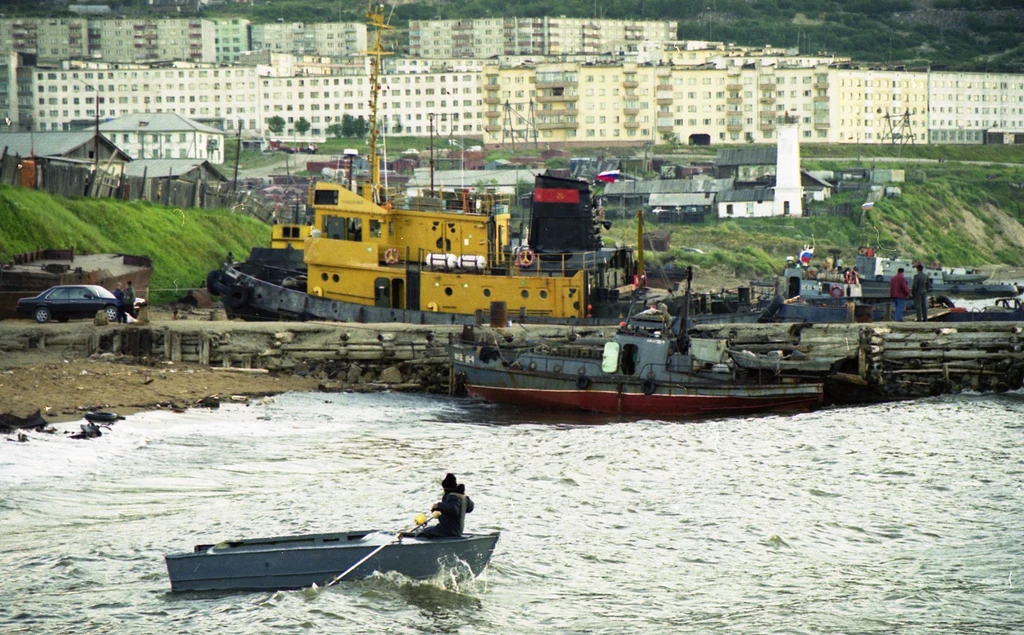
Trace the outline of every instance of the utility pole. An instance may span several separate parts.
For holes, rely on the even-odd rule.
[[[429,161],[430,181],[430,190],[431,196],[434,196],[434,120],[435,116],[434,113],[429,113],[428,116],[429,123],[430,141],[429,149],[430,155]]]

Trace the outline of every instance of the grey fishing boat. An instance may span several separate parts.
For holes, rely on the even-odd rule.
[[[234,591],[253,590],[266,591],[295,589],[332,583],[345,571],[345,581],[368,577],[377,572],[396,572],[414,579],[429,579],[444,569],[470,570],[475,577],[486,568],[500,533],[468,534],[455,538],[422,539],[413,535],[371,530],[238,540],[196,546],[193,552],[165,555],[172,591]]]

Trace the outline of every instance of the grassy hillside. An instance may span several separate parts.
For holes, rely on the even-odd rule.
[[[229,250],[239,259],[245,259],[252,246],[269,246],[270,228],[257,220],[222,210],[176,209],[141,203],[128,203],[106,199],[69,199],[51,196],[46,193],[0,185],[0,261],[9,261],[13,254],[41,248],[72,248],[79,253],[124,253],[150,256],[154,262],[151,299],[154,303],[168,302],[183,295],[185,289],[199,286],[205,279],[207,272],[221,264]]]
[[[866,245],[881,247],[888,256],[896,253],[929,262],[938,261],[948,266],[983,265],[1024,266],[1024,195],[1014,184],[1024,185],[1024,167],[948,165],[932,164],[909,175],[914,178],[923,176],[925,181],[901,183],[902,196],[880,200],[871,211],[855,214],[853,218],[827,217],[715,220],[696,226],[646,224],[645,229],[671,230],[673,249],[666,253],[649,253],[645,255],[654,264],[696,265],[703,268],[722,267],[735,272],[738,277],[757,277],[780,272],[787,256],[795,256],[805,244],[815,244],[817,254],[825,256],[830,248],[839,248],[846,259],[852,258],[858,247]],[[610,233],[615,239],[635,244],[636,223],[618,223]],[[856,210],[865,199],[866,192],[851,192],[835,196],[832,202],[850,202]],[[698,248],[706,253],[692,253],[685,248]]]

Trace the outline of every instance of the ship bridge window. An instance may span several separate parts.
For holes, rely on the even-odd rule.
[[[369,220],[369,233],[371,238],[381,238],[382,234],[382,225],[381,221],[377,220]]]
[[[339,205],[339,190],[314,190],[314,205]]]
[[[326,216],[324,219],[324,230],[328,238],[339,240],[345,240],[358,242],[362,240],[362,218],[348,218],[337,216]]]

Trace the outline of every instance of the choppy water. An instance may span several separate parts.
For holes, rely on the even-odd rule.
[[[801,416],[736,418],[692,423],[548,418],[470,402],[417,396],[292,394],[268,403],[175,414],[149,413],[132,416],[99,439],[88,441],[33,434],[29,444],[0,442],[0,633],[422,633],[658,633],[681,632],[1007,633],[1024,631],[1024,395],[956,396],[908,404],[822,411]],[[403,529],[439,495],[437,482],[446,470],[456,472],[477,504],[467,529],[503,531],[490,569],[476,582],[418,582],[386,576],[315,591],[217,594],[170,594],[162,554],[221,539],[347,529]]]

